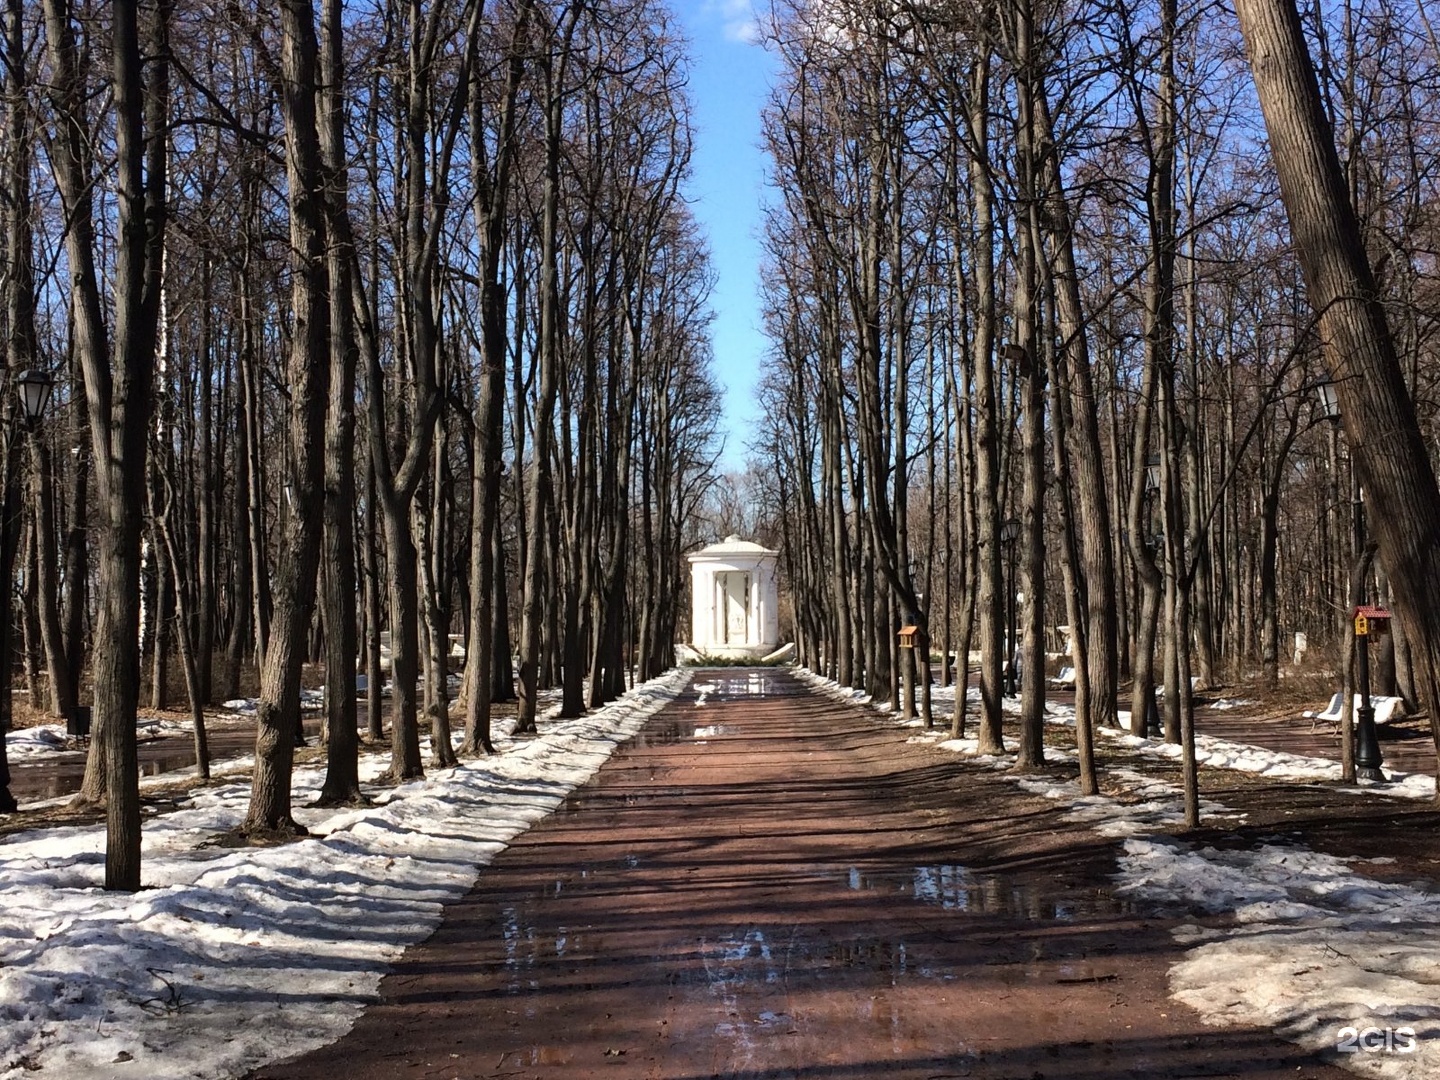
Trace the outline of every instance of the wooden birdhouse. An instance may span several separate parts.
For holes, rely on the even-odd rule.
[[[1382,636],[1388,632],[1392,613],[1383,607],[1368,605],[1360,605],[1355,608],[1354,619],[1354,632],[1356,637],[1375,636]]]

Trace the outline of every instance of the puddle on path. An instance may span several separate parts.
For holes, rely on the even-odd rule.
[[[901,870],[848,870],[845,881],[850,889],[893,893],[955,911],[978,915],[993,915],[1037,921],[1067,921],[1085,918],[1135,914],[1136,904],[1115,897],[1106,890],[1091,888],[1066,888],[1035,877],[991,872],[977,872],[960,865],[930,865]]]
[[[12,788],[26,801],[55,798],[74,794],[81,789],[86,764],[82,757],[73,761],[37,763],[32,765],[12,764]],[[181,751],[169,756],[142,759],[139,764],[139,776],[150,777],[179,770],[192,769],[195,763],[194,752]]]
[[[571,814],[587,810],[607,812],[632,807],[642,807],[653,804],[663,796],[658,793],[623,791],[608,795],[593,785],[584,785],[567,796],[557,812],[564,814]]]
[[[936,906],[963,916],[988,916],[1037,922],[1062,922],[1136,914],[1138,906],[1095,888],[1064,888],[1030,876],[979,872],[957,865],[933,865],[893,871],[849,869],[839,880],[845,889],[870,891]],[[730,982],[749,984],[781,982],[791,971],[847,970],[883,973],[891,985],[906,977],[950,980],[952,973],[916,961],[905,940],[878,937],[854,940],[802,932],[798,927],[776,928],[751,925],[719,938],[699,938],[697,953],[701,964],[680,979],[713,986]],[[624,895],[623,872],[646,867],[639,857],[631,853],[606,863],[576,868],[525,899],[502,908],[508,993],[539,992],[535,968],[573,952],[581,936],[573,927],[554,923],[546,908],[565,894],[598,889]],[[833,874],[820,880],[837,881]]]
[[[693,725],[671,721],[649,724],[636,735],[631,744],[634,747],[660,747],[677,744],[688,737]]]
[[[697,672],[690,688],[696,695],[695,707],[704,707],[707,702],[732,698],[758,698],[780,696],[792,696],[805,691],[794,678],[781,678],[773,669],[763,668],[753,669],[741,668],[737,669],[711,669]]]
[[[522,1051],[507,1051],[502,1054],[496,1065],[497,1075],[512,1075],[511,1073],[499,1071],[502,1066],[516,1067],[521,1066],[569,1066],[572,1062],[575,1054],[569,1049],[537,1045]]]
[[[635,747],[648,748],[670,746],[690,741],[702,744],[711,740],[739,733],[740,729],[734,725],[718,724],[697,724],[693,722],[671,720],[667,722],[650,724],[637,735],[630,744]]]

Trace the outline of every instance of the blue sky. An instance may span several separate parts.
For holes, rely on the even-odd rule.
[[[760,111],[765,102],[773,66],[770,56],[752,41],[754,16],[751,0],[675,0],[674,7],[690,40],[693,61],[690,84],[696,132],[690,193],[695,215],[705,231],[718,279],[711,302],[714,310],[713,341],[717,374],[725,390],[726,449],[721,464],[726,471],[742,469],[750,427],[758,415],[755,390],[766,345],[760,327],[758,288],[761,249],[759,241],[765,162],[760,147]]]

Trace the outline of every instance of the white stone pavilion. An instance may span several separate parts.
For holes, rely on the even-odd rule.
[[[703,656],[730,659],[759,659],[772,653],[778,648],[778,590],[776,574],[777,552],[733,535],[687,556],[692,568],[692,648]]]

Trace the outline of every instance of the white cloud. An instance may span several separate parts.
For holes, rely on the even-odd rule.
[[[759,40],[759,23],[752,0],[704,0],[704,12],[721,22],[726,39],[754,45]]]

